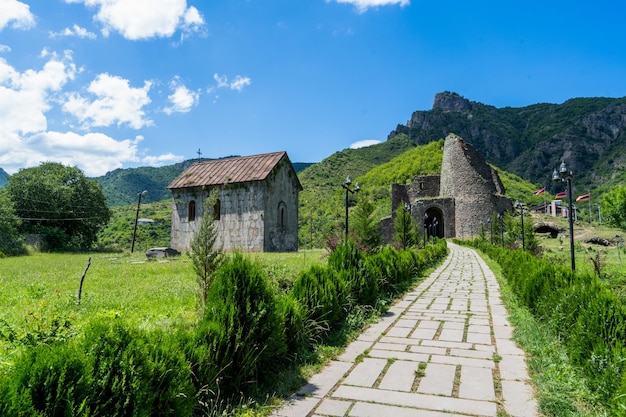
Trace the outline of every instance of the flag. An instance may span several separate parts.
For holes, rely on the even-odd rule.
[[[535,193],[532,194],[537,195],[543,195],[545,192],[545,187],[544,187],[540,189],[533,192]]]
[[[577,203],[579,201],[585,201],[590,200],[590,193],[588,193],[577,197],[576,199]]]
[[[558,193],[555,195],[556,200],[557,199],[565,198],[567,197],[567,193],[566,191],[563,191]]]

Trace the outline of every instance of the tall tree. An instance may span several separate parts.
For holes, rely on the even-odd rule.
[[[410,207],[406,206],[406,205],[396,211],[396,216],[394,222],[394,240],[400,244],[403,249],[416,245],[418,242],[418,238],[419,234],[417,230],[417,227],[412,216]]]
[[[45,162],[36,167],[23,169],[10,177],[7,192],[13,202],[16,214],[22,220],[21,229],[24,233],[41,234],[50,249],[61,249],[69,247],[90,248],[97,239],[97,234],[107,223],[110,217],[110,212],[101,188],[97,181],[86,178],[80,169],[53,162]]]
[[[15,212],[12,201],[10,200],[6,190],[0,190],[0,257],[4,255],[16,255],[24,252],[23,240],[19,231],[20,221]]]
[[[380,229],[379,222],[375,216],[375,206],[367,196],[363,194],[359,196],[356,207],[352,213],[352,226],[354,234],[360,245],[364,247],[370,253],[375,251],[380,244],[381,240]]]
[[[626,231],[626,186],[619,186],[608,192],[602,197],[601,204],[602,213],[604,217],[610,225]]]

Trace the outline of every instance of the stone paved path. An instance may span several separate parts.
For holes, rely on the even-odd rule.
[[[529,384],[524,355],[511,339],[512,329],[499,294],[499,287],[494,275],[481,258],[472,250],[449,243],[450,255],[442,265],[393,307],[381,321],[370,326],[359,338],[349,345],[343,355],[316,375],[290,399],[286,405],[274,413],[273,417],[333,416],[368,417],[388,416],[397,417],[431,417],[496,416],[529,417],[538,415],[536,402]]]

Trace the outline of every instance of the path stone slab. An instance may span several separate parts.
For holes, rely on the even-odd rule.
[[[418,387],[418,392],[427,394],[444,395],[450,396],[453,390],[456,371],[456,366],[440,364],[430,363],[426,366],[425,375],[421,380]]]
[[[411,392],[416,376],[416,372],[418,368],[418,363],[405,361],[394,361],[389,368],[378,387],[379,389],[400,391]]]
[[[303,395],[320,398],[326,395],[352,366],[352,363],[333,361],[319,373],[313,376],[306,385],[301,388],[298,392],[299,395]]]
[[[314,412],[318,415],[330,416],[337,417],[343,417],[353,403],[349,401],[344,401],[332,399],[324,399],[319,405]]]
[[[462,366],[459,391],[459,397],[478,400],[492,401],[496,400],[494,388],[494,384],[492,370],[487,368],[478,368],[466,366]]]
[[[502,380],[502,389],[504,401],[504,409],[513,417],[534,417],[538,416],[538,411],[537,404],[533,397],[531,387],[525,383],[520,381],[510,381]]]
[[[357,364],[343,382],[344,384],[368,387],[373,386],[387,364],[387,361],[383,359],[369,358],[365,358],[361,363]]]

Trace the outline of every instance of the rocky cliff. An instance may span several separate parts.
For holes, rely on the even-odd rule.
[[[549,189],[555,189],[550,180],[552,171],[564,160],[577,177],[574,186],[577,192],[585,192],[623,174],[626,167],[626,156],[623,151],[626,147],[626,97],[617,99],[605,98],[579,98],[569,100],[562,104],[540,104],[519,108],[498,108],[469,100],[453,92],[444,92],[436,94],[431,111],[415,111],[405,125],[400,125],[390,133],[389,138],[401,133],[407,134],[419,145],[445,137],[450,133],[455,133],[471,144],[485,157],[488,162],[538,184],[547,185]]]

